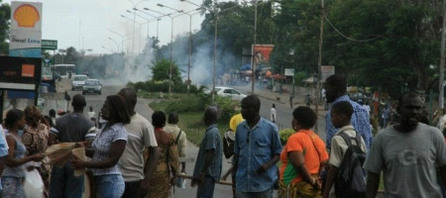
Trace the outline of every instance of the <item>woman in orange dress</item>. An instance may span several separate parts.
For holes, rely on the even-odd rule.
[[[150,180],[149,194],[146,195],[146,198],[166,198],[170,197],[170,188],[172,184],[173,179],[178,172],[179,168],[179,158],[178,151],[175,144],[175,136],[164,131],[163,128],[165,125],[166,119],[166,115],[160,111],[156,111],[152,116],[152,123],[155,129],[155,134],[157,141],[159,147],[160,155],[156,168],[151,177]]]

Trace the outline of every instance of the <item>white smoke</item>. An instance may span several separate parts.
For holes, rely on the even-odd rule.
[[[126,82],[144,82],[148,80],[152,76],[152,72],[149,67],[154,59],[154,50],[152,47],[153,40],[152,39],[148,39],[146,40],[144,48],[140,54],[136,56],[134,55],[128,55],[125,60],[124,73],[124,77],[123,81]]]

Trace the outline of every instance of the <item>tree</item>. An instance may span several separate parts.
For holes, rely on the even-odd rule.
[[[9,23],[11,12],[10,6],[7,4],[2,4],[0,7],[0,54],[8,54],[9,50],[9,45],[6,41],[7,38],[8,40],[9,34]]]
[[[155,62],[151,68],[153,76],[152,75],[152,80],[158,81],[169,80],[169,72],[171,64],[171,63],[169,60],[165,59],[161,59],[160,61]],[[177,83],[181,82],[181,78],[178,67],[175,63],[172,63],[172,81],[175,83]]]

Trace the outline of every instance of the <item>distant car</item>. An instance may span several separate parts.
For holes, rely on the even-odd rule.
[[[216,94],[222,97],[227,97],[232,99],[233,100],[241,101],[241,100],[247,96],[248,95],[244,94],[240,91],[233,88],[227,87],[215,87]],[[210,90],[206,91],[205,92],[205,93],[210,94],[212,90],[212,87]]]
[[[85,83],[82,88],[82,93],[83,95],[87,93],[96,93],[100,95],[101,95],[102,87],[102,85],[99,80],[95,79],[89,79],[85,81]]]
[[[89,78],[85,75],[76,75],[73,77],[72,84],[72,90],[82,89],[82,88],[85,83],[85,81]]]

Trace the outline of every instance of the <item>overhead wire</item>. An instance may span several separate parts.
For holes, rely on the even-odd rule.
[[[325,14],[324,12],[324,17],[329,24],[335,31],[338,34],[348,40],[354,42],[364,43],[365,42],[370,42],[378,39],[384,36],[384,34],[377,35],[376,37],[368,39],[358,39],[352,38],[344,34],[338,29],[337,29]]]

